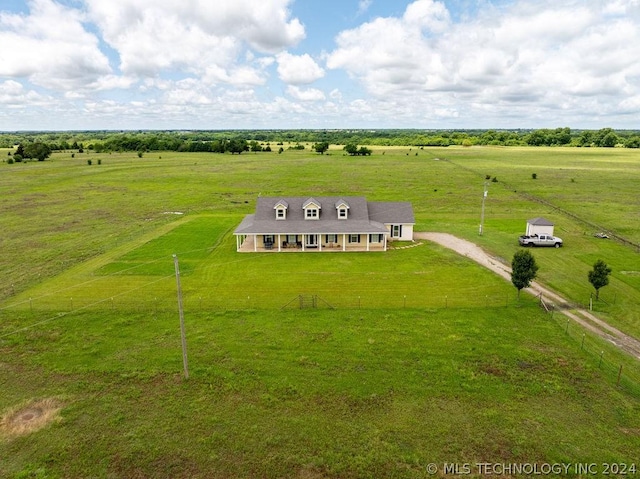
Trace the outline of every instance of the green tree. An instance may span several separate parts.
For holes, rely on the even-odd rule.
[[[231,152],[232,154],[236,153],[240,154],[243,152],[248,150],[248,144],[246,140],[236,139],[230,140],[227,146],[227,150]]]
[[[346,145],[345,145],[344,149],[349,155],[353,155],[352,156],[357,154],[358,148],[356,144],[350,143]]]
[[[23,148],[23,157],[26,158],[36,159],[39,161],[43,161],[51,155],[51,150],[49,146],[43,143],[39,142],[35,142],[26,144]]]
[[[603,137],[601,141],[600,146],[605,147],[615,147],[619,140],[619,139],[616,133],[612,132],[610,132]]]
[[[596,291],[596,300],[600,299],[599,298],[599,290],[600,288],[609,284],[609,279],[608,277],[612,270],[605,262],[601,260],[597,260],[594,265],[592,270],[588,272],[588,281],[592,284]]]
[[[318,153],[323,154],[329,149],[329,143],[325,141],[321,142],[319,142],[314,144],[312,148]]]
[[[521,289],[528,287],[535,278],[539,268],[532,254],[527,250],[519,250],[514,255],[512,261],[512,268],[511,281],[518,291],[518,300],[519,298]]]

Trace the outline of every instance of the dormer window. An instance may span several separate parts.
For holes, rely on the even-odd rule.
[[[303,206],[304,214],[304,218],[307,220],[319,220],[321,206],[319,202],[311,198],[304,202]]]
[[[347,219],[348,217],[349,204],[342,200],[341,200],[336,203],[336,205],[337,215],[338,219]]]
[[[286,201],[282,200],[278,202],[275,204],[274,209],[276,213],[276,220],[285,220],[288,207],[288,203]]]

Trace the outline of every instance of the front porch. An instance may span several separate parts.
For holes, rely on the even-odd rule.
[[[290,235],[286,234],[272,235],[265,235],[254,234],[250,235],[236,235],[237,247],[237,252],[366,252],[387,251],[387,236],[380,234],[306,234]]]

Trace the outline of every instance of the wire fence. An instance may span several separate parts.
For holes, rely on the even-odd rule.
[[[301,291],[251,290],[251,294],[244,294],[239,291],[226,290],[221,292],[213,289],[209,291],[199,290],[191,291],[187,288],[183,293],[182,301],[185,312],[262,310],[317,309],[362,310],[387,309],[447,309],[480,308],[484,309],[517,307],[539,301],[549,316],[569,336],[579,343],[581,348],[591,358],[590,363],[619,388],[640,399],[640,374],[631,361],[625,364],[603,346],[602,339],[587,332],[582,326],[539,298],[524,295],[519,299],[515,291],[503,294],[491,294],[437,295],[392,293],[379,291],[355,290],[347,292],[341,290]],[[118,291],[96,291],[87,284],[75,288],[60,290],[35,298],[23,299],[0,308],[0,315],[18,313],[24,316],[33,315],[33,322],[20,329],[4,332],[4,336],[35,327],[76,312],[109,312],[115,314],[139,313],[156,316],[177,312],[175,277],[171,275],[156,279],[134,287]]]
[[[535,300],[527,295],[518,298],[515,291],[495,294],[482,294],[478,293],[434,295],[429,293],[357,290],[341,291],[300,289],[288,291],[265,289],[256,289],[244,291],[218,290],[203,290],[189,291],[183,283],[182,301],[185,311],[199,312],[204,311],[275,310],[292,309],[339,309],[344,310],[403,309],[492,308],[501,308],[529,304]],[[131,312],[156,314],[175,311],[177,303],[174,278],[162,278],[151,291],[142,287],[124,292],[101,291],[98,295],[89,289],[79,288],[20,300],[3,307],[1,311],[39,314],[43,312],[66,313],[77,311]]]
[[[546,312],[550,318],[554,321],[564,330],[567,335],[580,344],[581,350],[585,352],[590,359],[590,364],[602,372],[603,376],[609,379],[617,387],[636,398],[640,398],[640,375],[637,371],[637,368],[633,368],[616,358],[614,354],[606,351],[601,338],[587,332],[583,326],[560,312],[552,305],[545,302],[542,297],[539,297],[541,306]]]

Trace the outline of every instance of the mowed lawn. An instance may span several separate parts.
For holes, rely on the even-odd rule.
[[[634,248],[595,238],[582,222],[517,194],[526,191],[569,210],[583,203],[579,216],[600,209],[597,201],[544,193],[564,190],[565,174],[551,175],[563,165],[579,170],[574,182],[595,185],[600,174],[609,204],[597,220],[633,239],[626,203],[638,201],[630,185],[637,184],[639,166],[632,151],[603,150],[611,159],[580,162],[578,149],[379,148],[371,158],[346,158],[335,146],[330,155],[295,152],[233,156],[166,153],[153,154],[55,155],[50,162],[2,166],[1,242],[0,411],[3,415],[37,399],[52,398],[62,407],[58,418],[40,430],[19,437],[0,428],[0,477],[429,477],[428,464],[490,462],[550,463],[635,462],[640,445],[640,399],[615,385],[617,377],[524,294],[518,303],[513,286],[466,259],[429,243],[383,253],[238,254],[232,232],[260,195],[363,195],[374,201],[410,200],[414,205],[418,231],[448,231],[478,243],[507,263],[515,251],[527,218],[544,215],[555,221],[566,248],[533,251],[541,267],[540,278],[576,302],[585,302],[591,290],[585,276],[595,259],[602,258],[614,267],[611,284],[603,289],[596,311],[625,331],[640,335],[640,265]],[[173,254],[180,258],[191,378],[183,380]],[[477,235],[484,178],[487,174],[498,178],[489,184],[484,236]],[[298,295],[318,295],[320,309],[296,310]],[[536,171],[528,172],[537,151],[548,157],[535,159]]]

